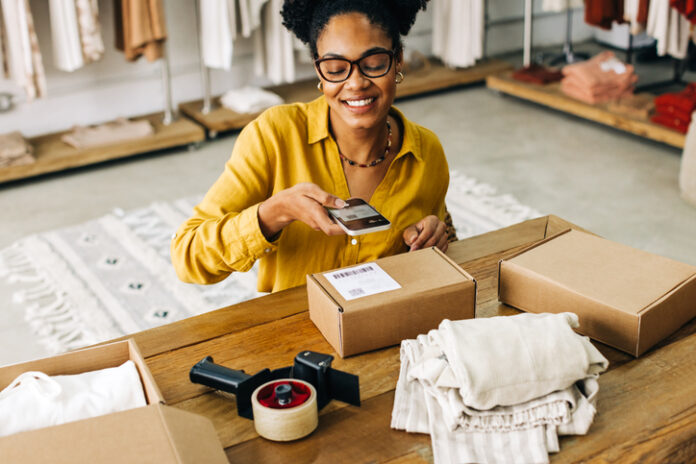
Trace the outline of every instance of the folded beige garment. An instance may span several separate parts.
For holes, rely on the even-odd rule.
[[[8,159],[21,157],[27,154],[31,154],[33,150],[31,146],[24,138],[20,132],[16,131],[10,133],[0,134],[0,159]]]
[[[11,166],[17,166],[31,164],[37,160],[31,154],[27,153],[21,156],[12,158],[0,158],[0,168],[3,168]]]
[[[74,128],[73,131],[62,136],[62,141],[78,149],[82,149],[121,142],[127,140],[145,137],[153,134],[154,130],[149,121],[143,120],[135,121],[131,121],[121,118],[115,121],[95,126],[83,127],[79,126]]]

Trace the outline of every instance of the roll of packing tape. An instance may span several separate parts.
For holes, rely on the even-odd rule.
[[[304,381],[296,379],[279,379],[261,385],[254,391],[251,398],[255,429],[260,436],[273,441],[289,441],[298,439],[308,435],[315,430],[318,424],[318,417],[317,396],[315,388],[310,384]]]

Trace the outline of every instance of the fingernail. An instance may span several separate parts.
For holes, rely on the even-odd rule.
[[[339,208],[344,208],[347,204],[346,202],[341,199],[336,199],[335,201],[335,205]]]

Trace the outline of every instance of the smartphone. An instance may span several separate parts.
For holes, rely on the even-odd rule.
[[[383,216],[365,201],[358,198],[346,199],[347,206],[341,209],[327,208],[330,215],[335,221],[348,235],[355,236],[389,229],[391,225],[390,221]]]

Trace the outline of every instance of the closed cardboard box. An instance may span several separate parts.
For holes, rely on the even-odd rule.
[[[524,311],[557,313],[568,311],[578,314],[580,323],[579,332],[635,356],[639,356],[683,325],[696,315],[696,267],[636,249],[576,230],[569,230],[545,240],[526,249],[514,256],[501,261],[499,272],[499,300]]]
[[[51,375],[69,375],[118,366],[131,359],[138,369],[148,406],[21,433],[0,438],[0,462],[5,463],[41,464],[112,463],[144,464],[155,463],[189,464],[202,463],[224,464],[228,462],[212,423],[207,418],[185,411],[163,405],[164,399],[135,343],[131,339],[29,362],[0,367],[0,390],[7,386],[19,375],[28,371],[39,371]]]
[[[404,339],[412,338],[436,328],[443,319],[460,320],[474,317],[476,301],[476,281],[436,247],[380,259],[376,261],[338,270],[308,275],[307,282],[310,318],[339,355],[344,357],[400,343]]]

